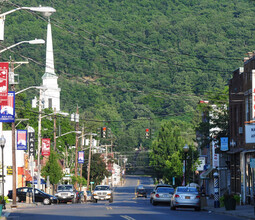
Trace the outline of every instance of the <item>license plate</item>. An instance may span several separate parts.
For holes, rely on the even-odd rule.
[[[100,200],[104,200],[104,197],[100,197]]]
[[[164,195],[164,197],[170,197],[168,195]]]
[[[185,196],[185,199],[190,199],[190,196]]]

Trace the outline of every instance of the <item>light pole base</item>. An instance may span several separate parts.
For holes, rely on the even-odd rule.
[[[220,201],[214,201],[214,208],[220,208]]]

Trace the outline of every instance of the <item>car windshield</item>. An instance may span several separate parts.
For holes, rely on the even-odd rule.
[[[198,193],[197,189],[194,187],[179,187],[181,188],[177,188],[177,192],[193,192]]]
[[[138,189],[138,192],[145,192],[145,189]]]
[[[68,185],[64,186],[65,185],[60,185],[62,186],[58,186],[58,191],[69,191],[73,190],[73,187]]]
[[[109,190],[110,189],[109,186],[97,186],[96,185],[95,190]]]
[[[172,193],[173,195],[174,189],[173,188],[161,187],[160,186],[157,190],[157,193]]]

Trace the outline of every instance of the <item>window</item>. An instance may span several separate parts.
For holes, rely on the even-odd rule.
[[[51,108],[52,108],[52,98],[49,98],[48,101],[48,107]]]

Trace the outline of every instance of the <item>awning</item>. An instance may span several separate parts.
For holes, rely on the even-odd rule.
[[[210,179],[208,176],[213,170],[214,169],[211,165],[208,169],[200,174],[200,179]]]

